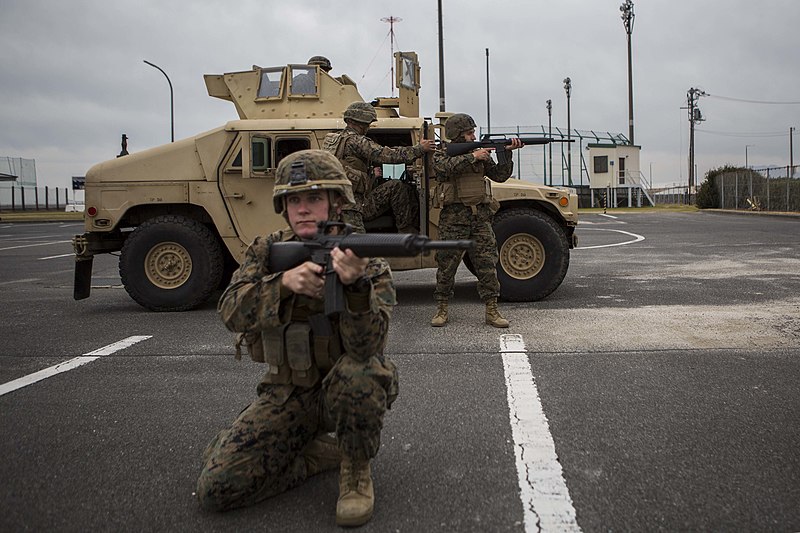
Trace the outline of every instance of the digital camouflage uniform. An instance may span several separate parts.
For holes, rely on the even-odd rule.
[[[419,200],[415,188],[396,180],[389,180],[374,188],[372,186],[372,168],[378,164],[408,164],[425,154],[421,145],[396,147],[387,147],[379,144],[348,126],[343,131],[326,135],[324,149],[330,151],[341,161],[352,184],[357,209],[344,211],[344,221],[354,226],[357,231],[364,232],[363,220],[370,220],[390,210],[393,212],[399,230],[418,226]]]
[[[510,157],[504,162],[497,164],[492,160],[479,161],[470,153],[451,157],[443,150],[436,150],[433,165],[438,182],[437,193],[443,206],[440,216],[439,229],[439,238],[444,240],[457,239],[470,239],[474,241],[474,246],[468,253],[478,279],[478,292],[481,299],[485,302],[498,299],[499,293],[499,284],[496,271],[498,256],[495,236],[492,227],[493,215],[497,208],[490,195],[486,195],[474,205],[465,205],[458,197],[456,190],[456,182],[466,174],[480,175],[485,176],[496,182],[504,182],[510,177],[513,170],[513,162]],[[456,271],[465,252],[457,250],[440,250],[436,252],[437,270],[437,282],[434,295],[437,302],[445,301],[452,296]]]
[[[257,388],[258,397],[242,411],[230,427],[219,432],[205,450],[202,469],[197,486],[197,495],[201,505],[208,510],[226,510],[253,504],[296,486],[315,473],[303,453],[323,434],[335,431],[339,449],[343,455],[354,460],[367,461],[377,455],[384,415],[398,394],[398,380],[396,366],[383,354],[391,311],[396,302],[390,267],[383,259],[370,259],[360,283],[345,287],[346,310],[329,320],[324,316],[324,301],[293,293],[281,287],[282,272],[269,272],[267,268],[271,243],[298,239],[288,227],[265,237],[257,237],[247,250],[243,262],[220,299],[218,311],[227,328],[238,333],[237,357],[241,343],[245,345],[253,359],[268,362],[266,374]],[[305,332],[305,350],[293,350],[298,340],[287,333],[298,327]],[[310,353],[314,372],[297,362],[297,352]],[[323,153],[337,165],[345,184],[344,174],[335,159]]]

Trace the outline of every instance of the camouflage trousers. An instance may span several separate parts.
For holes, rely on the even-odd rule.
[[[355,232],[365,233],[364,222],[372,220],[388,213],[393,216],[397,229],[402,232],[414,230],[419,231],[419,201],[416,189],[411,185],[398,180],[387,180],[371,190],[365,197],[356,197],[356,203],[360,206],[360,210],[350,209],[343,210],[343,221],[353,226]]]
[[[362,204],[362,215],[364,221],[370,221],[386,213],[392,213],[398,230],[405,230],[411,228],[419,229],[419,198],[415,187],[411,185],[398,180],[387,180],[369,192]]]
[[[450,240],[472,239],[476,245],[467,252],[478,280],[478,294],[484,302],[498,297],[500,287],[496,270],[498,255],[495,236],[492,227],[493,212],[487,204],[477,205],[475,214],[471,207],[460,204],[450,204],[443,207],[440,215],[439,230],[439,239]],[[452,296],[456,272],[463,256],[463,250],[438,250],[435,256],[437,264],[437,282],[434,294],[436,301],[448,300]]]
[[[314,387],[308,388],[291,385],[279,385],[262,382],[258,388],[258,398],[242,411],[230,427],[219,432],[206,448],[203,459],[204,465],[197,483],[197,496],[201,506],[207,510],[222,511],[251,505],[299,485],[308,477],[302,451],[320,433],[335,431],[340,449],[345,455],[355,460],[371,459],[378,453],[384,414],[398,394],[397,370],[391,360],[382,356],[371,357],[367,362],[359,362],[346,355],[340,358],[322,382]]]

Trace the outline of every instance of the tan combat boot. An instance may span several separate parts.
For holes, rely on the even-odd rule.
[[[507,328],[511,323],[501,315],[497,307],[497,299],[493,299],[486,302],[486,306],[485,323],[497,328]]]
[[[445,299],[437,303],[437,310],[435,315],[431,321],[431,326],[435,327],[439,327],[443,326],[447,323],[448,319],[448,303]]]
[[[347,457],[342,457],[340,469],[340,494],[337,502],[336,523],[341,526],[361,526],[370,520],[373,512],[374,500],[373,482],[371,476],[370,460],[354,461]]]
[[[335,437],[328,434],[321,434],[311,441],[302,452],[302,456],[306,464],[307,476],[310,477],[322,472],[339,468],[342,456]]]

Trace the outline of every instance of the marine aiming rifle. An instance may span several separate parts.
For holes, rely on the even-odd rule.
[[[449,143],[446,148],[446,154],[451,157],[466,154],[478,149],[485,148],[494,149],[497,155],[499,160],[505,159],[508,154],[506,147],[512,143],[512,138],[505,136],[500,137],[489,135],[484,135],[480,141],[452,143]],[[522,141],[523,145],[542,145],[554,142],[574,142],[574,139],[558,139],[547,137],[517,137]]]
[[[444,249],[456,249],[465,250],[473,247],[473,240],[431,240],[428,236],[412,234],[384,234],[380,233],[368,234],[353,233],[350,224],[324,221],[319,223],[317,235],[313,239],[301,241],[275,242],[269,247],[268,271],[272,273],[286,271],[309,260],[324,267],[325,284],[324,293],[326,315],[330,316],[345,310],[344,287],[332,265],[331,251],[336,247],[344,251],[350,248],[357,257],[410,257],[418,255],[427,250]],[[333,228],[339,228],[339,232],[335,234],[330,233]]]

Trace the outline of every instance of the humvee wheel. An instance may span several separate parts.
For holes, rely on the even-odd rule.
[[[569,266],[569,244],[565,234],[555,221],[545,214],[530,208],[512,208],[496,214],[493,226],[498,245],[499,259],[497,269],[500,284],[501,298],[507,301],[537,301],[551,294],[563,281]]]
[[[213,291],[219,286],[223,270],[223,256],[219,241],[211,231],[199,222],[180,216],[165,215],[151,219],[137,227],[125,241],[122,249],[119,268],[123,285],[132,298],[145,308],[156,311],[181,311],[196,308],[205,302]]]

